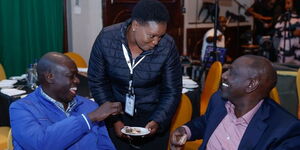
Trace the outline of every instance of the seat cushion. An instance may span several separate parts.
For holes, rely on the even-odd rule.
[[[10,128],[11,127],[0,127],[0,150],[8,148],[7,147],[7,141]]]

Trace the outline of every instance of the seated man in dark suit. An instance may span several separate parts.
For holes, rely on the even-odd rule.
[[[172,134],[170,138],[172,147],[182,147],[185,143],[186,139],[190,141],[203,138],[203,142],[199,149],[216,150],[226,149],[227,150],[257,150],[276,149],[280,150],[287,149],[289,150],[294,149],[300,150],[300,124],[299,120],[289,113],[268,96],[272,88],[276,85],[277,79],[276,71],[273,68],[269,60],[263,57],[250,55],[245,55],[235,60],[226,72],[222,76],[222,84],[219,91],[214,94],[211,99],[207,110],[205,114],[187,123],[183,126],[176,129]]]
[[[89,149],[94,150],[98,149],[115,150],[115,148],[109,137],[108,133],[103,120],[109,116],[119,114],[122,110],[120,102],[109,102],[105,103],[100,107],[94,102],[83,97],[76,95],[77,87],[80,81],[77,76],[78,71],[74,62],[66,56],[60,53],[51,52],[44,55],[40,60],[37,66],[38,79],[41,84],[35,91],[24,98],[16,101],[10,107],[10,116],[12,131],[14,149],[37,150],[52,150],[65,149],[76,150]]]

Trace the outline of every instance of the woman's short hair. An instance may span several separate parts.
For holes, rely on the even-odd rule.
[[[135,6],[132,12],[131,17],[132,19],[137,21],[140,23],[145,23],[149,21],[162,22],[168,22],[169,20],[169,13],[165,5],[160,2],[156,0],[140,0]]]

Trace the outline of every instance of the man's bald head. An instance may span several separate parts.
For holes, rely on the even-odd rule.
[[[228,99],[234,104],[238,106],[247,106],[254,107],[258,102],[264,98],[269,96],[270,91],[275,87],[277,80],[277,75],[270,61],[265,58],[260,56],[249,55],[245,55],[236,59],[230,66],[227,71],[223,73],[222,78],[222,84],[221,89],[222,93],[222,97]]]
[[[39,82],[42,84],[45,82],[45,78],[44,74],[47,73],[51,73],[55,72],[58,68],[59,67],[60,67],[67,63],[66,62],[75,64],[74,63],[69,57],[61,53],[55,52],[51,52],[47,53],[43,56],[42,57],[39,61],[37,65],[37,70]]]
[[[240,59],[249,59],[246,61],[244,61],[246,66],[249,67],[249,73],[248,71],[249,76],[255,78],[253,77],[258,78],[261,84],[259,85],[261,85],[259,89],[260,90],[264,91],[267,95],[276,85],[277,81],[277,76],[276,72],[271,63],[269,60],[261,56],[250,55],[246,55],[239,58]]]

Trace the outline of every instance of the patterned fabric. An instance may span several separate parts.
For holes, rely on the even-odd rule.
[[[41,87],[41,95],[46,99],[53,103],[62,111],[69,117],[70,116],[70,112],[72,111],[74,107],[77,103],[75,99],[73,99],[69,104],[68,102],[68,106],[66,110],[64,108],[63,104],[60,102],[56,100],[55,100],[46,94],[42,89]]]
[[[300,37],[296,37],[291,33],[296,29],[300,29],[300,16],[294,13],[290,14],[288,13],[283,14],[285,15],[281,15],[278,19],[278,23],[274,26],[277,31],[276,37],[279,38],[279,46],[277,47],[278,53],[278,62],[281,63],[288,63],[293,64],[300,65]]]

